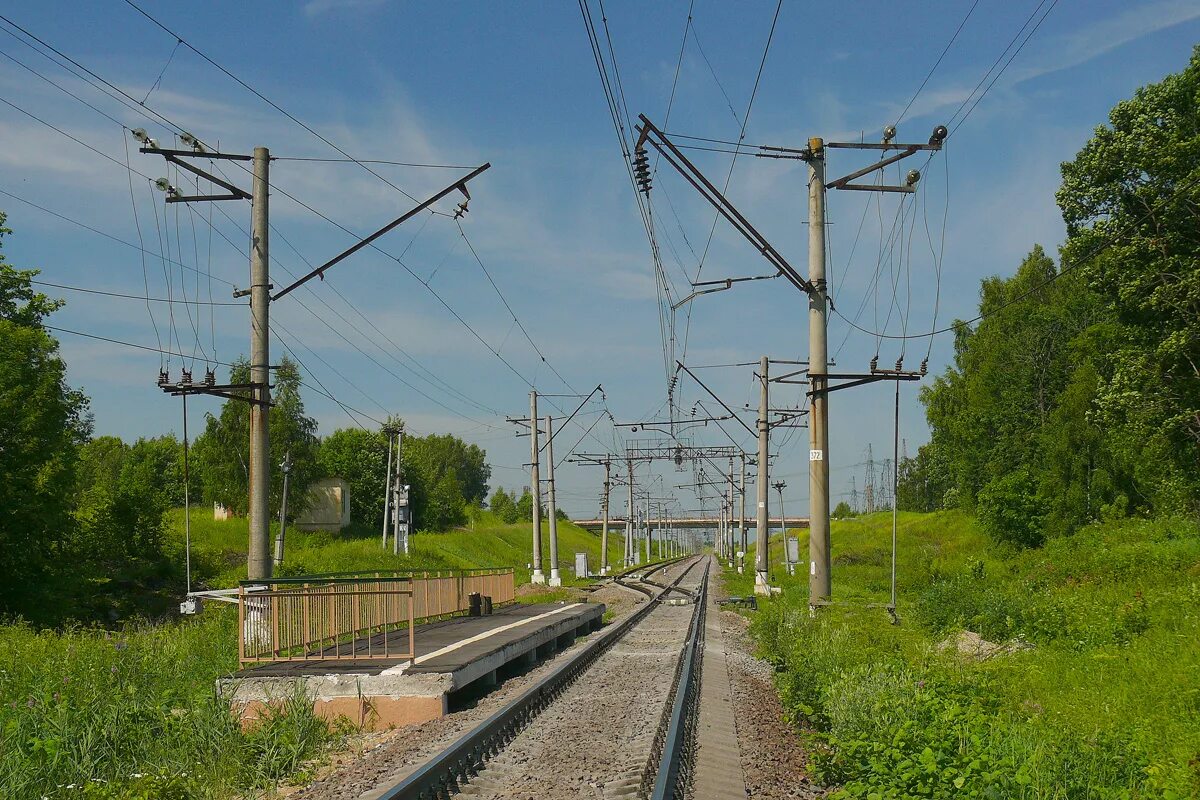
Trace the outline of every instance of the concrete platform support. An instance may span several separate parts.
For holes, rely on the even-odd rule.
[[[573,643],[577,635],[599,627],[604,611],[603,604],[511,606],[490,617],[462,617],[421,626],[416,630],[417,656],[414,662],[298,662],[263,665],[217,681],[217,690],[239,712],[243,725],[252,726],[263,717],[267,708],[280,706],[300,692],[309,698],[317,715],[333,720],[343,717],[369,731],[417,724],[446,715],[451,694],[471,685],[487,688],[497,685],[502,675],[521,673]]]

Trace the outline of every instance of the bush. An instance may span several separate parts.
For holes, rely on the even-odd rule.
[[[986,534],[996,542],[1011,544],[1020,547],[1038,547],[1044,542],[1043,525],[1044,512],[1036,494],[1036,487],[1028,472],[1021,468],[989,481],[979,493],[976,507],[978,522]]]

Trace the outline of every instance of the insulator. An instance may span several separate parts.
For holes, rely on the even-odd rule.
[[[945,140],[948,135],[948,129],[943,125],[939,125],[934,128],[931,136],[929,140],[929,144],[939,144]]]
[[[187,370],[182,370],[181,381],[180,380],[181,385],[190,385],[192,382],[192,375],[191,371]]]
[[[169,373],[165,370],[160,370],[157,385],[161,387],[169,384]]]
[[[878,361],[878,354],[871,359],[870,364],[870,371],[874,373],[877,369]]]
[[[207,368],[204,381],[205,385],[210,387],[215,385],[215,371]]]
[[[928,357],[922,360],[920,368],[920,372],[922,376],[927,374],[928,361]]]
[[[902,368],[903,362],[903,358],[898,358],[895,365],[895,369],[898,373]]]

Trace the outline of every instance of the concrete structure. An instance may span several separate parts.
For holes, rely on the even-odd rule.
[[[460,617],[416,626],[416,659],[409,661],[278,662],[243,670],[217,682],[218,694],[231,700],[239,712],[244,725],[253,725],[268,707],[277,706],[301,690],[313,703],[315,712],[329,720],[344,716],[354,723],[375,731],[419,723],[447,715],[452,694],[470,686],[485,688],[525,669],[599,627],[606,607],[595,603],[514,604],[488,616]],[[407,637],[406,630],[395,633]]]
[[[302,530],[340,530],[350,524],[349,485],[343,478],[326,478],[315,481],[309,488],[309,507],[295,519],[294,526]]]

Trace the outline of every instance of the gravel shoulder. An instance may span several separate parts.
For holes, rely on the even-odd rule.
[[[757,800],[811,799],[825,796],[828,791],[808,779],[807,757],[796,730],[785,721],[781,702],[773,683],[774,667],[754,655],[754,644],[748,630],[750,619],[737,612],[721,610],[719,614],[732,686],[736,725],[742,758],[742,767],[749,796]]]

